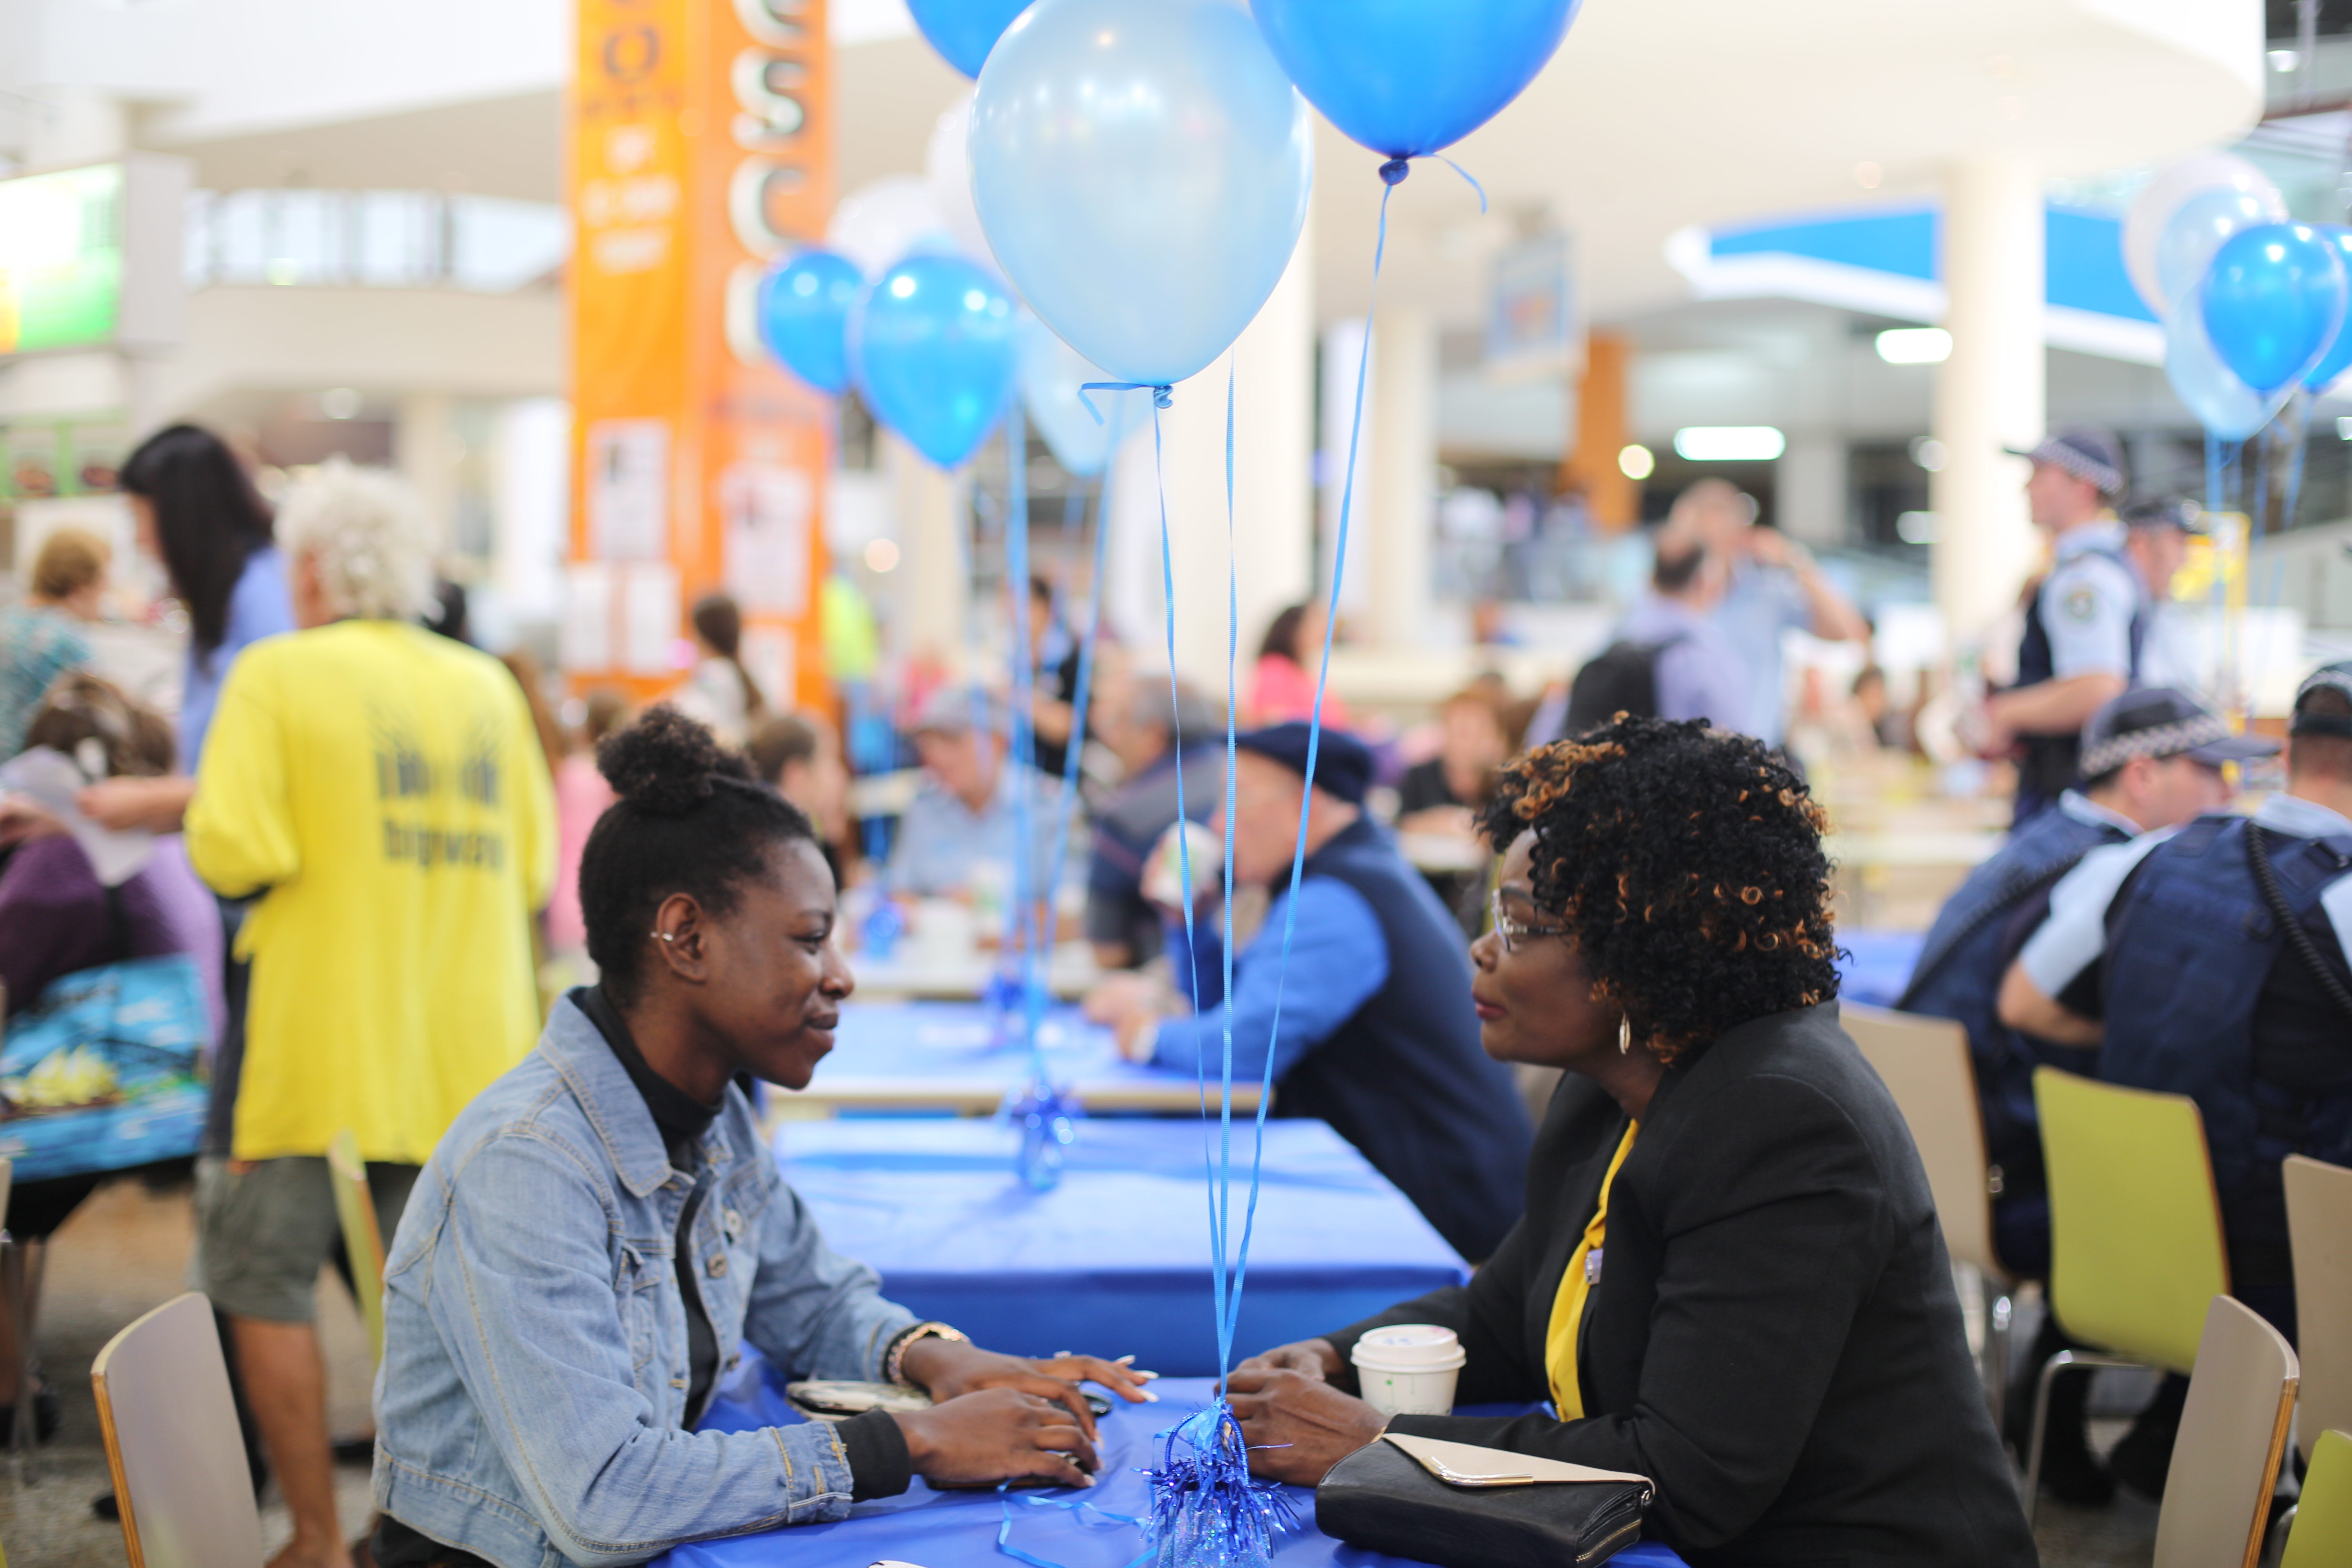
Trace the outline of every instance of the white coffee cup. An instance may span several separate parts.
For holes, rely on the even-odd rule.
[[[1364,1400],[1386,1415],[1422,1414],[1444,1415],[1451,1412],[1457,1376],[1466,1359],[1454,1331],[1433,1324],[1389,1325],[1368,1331],[1358,1340],[1351,1353]]]

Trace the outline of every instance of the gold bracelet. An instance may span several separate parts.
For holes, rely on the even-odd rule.
[[[907,1351],[919,1340],[934,1337],[951,1342],[970,1343],[969,1336],[943,1322],[931,1321],[919,1323],[898,1334],[889,1349],[886,1359],[885,1382],[911,1387],[918,1386],[904,1375],[903,1365]]]

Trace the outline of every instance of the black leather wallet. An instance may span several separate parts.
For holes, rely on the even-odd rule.
[[[1376,1440],[1345,1458],[1328,1473],[1316,1493],[1316,1523],[1323,1532],[1353,1545],[1451,1568],[1585,1568],[1603,1562],[1638,1539],[1652,1489],[1646,1483],[1627,1480],[1555,1482],[1504,1486],[1454,1486],[1439,1479],[1415,1459],[1386,1440]]]

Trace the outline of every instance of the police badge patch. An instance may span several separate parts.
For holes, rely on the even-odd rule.
[[[2088,585],[2075,587],[2066,595],[2063,602],[2063,607],[2067,616],[2079,621],[2090,621],[2096,612],[2096,595]]]

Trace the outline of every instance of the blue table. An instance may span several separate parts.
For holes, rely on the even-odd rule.
[[[819,1065],[810,1089],[785,1098],[784,1103],[824,1110],[993,1111],[1009,1090],[1024,1086],[1032,1068],[1026,1050],[1011,1044],[1007,1026],[984,1004],[930,1001],[865,1003],[853,998],[843,1007],[835,1051]],[[1075,1006],[1050,1009],[1040,1031],[1050,1077],[1089,1110],[1198,1114],[1199,1089],[1192,1076],[1125,1062],[1118,1055],[1109,1031],[1087,1022]],[[1259,1093],[1255,1080],[1234,1088],[1235,1107],[1254,1110]]]
[[[1138,1468],[1155,1459],[1154,1436],[1207,1402],[1209,1380],[1171,1379],[1158,1384],[1161,1403],[1139,1407],[1120,1403],[1100,1425],[1102,1469],[1097,1487],[1084,1492],[1055,1490],[1005,1496],[989,1492],[932,1491],[919,1479],[899,1498],[855,1504],[849,1519],[683,1546],[654,1561],[656,1568],[866,1568],[879,1560],[895,1559],[930,1568],[1013,1568],[1018,1561],[999,1549],[998,1531],[1005,1528],[1009,1545],[1061,1568],[1127,1568],[1145,1548],[1134,1524],[1148,1510],[1148,1483]],[[743,1432],[797,1421],[765,1363],[747,1347],[742,1364],[718,1394],[700,1429]],[[1312,1490],[1285,1488],[1302,1527],[1276,1542],[1275,1568],[1407,1568],[1407,1561],[1345,1546],[1314,1529]],[[1640,1542],[1610,1560],[1622,1568],[1680,1568],[1683,1559],[1658,1542]],[[1083,1498],[1091,1507],[1083,1511],[1055,1505]]]
[[[776,1137],[783,1175],[811,1206],[835,1249],[876,1267],[889,1295],[920,1315],[951,1322],[989,1348],[1032,1355],[1075,1350],[1112,1356],[1134,1352],[1139,1365],[1175,1376],[1215,1372],[1203,1127],[1196,1119],[1080,1119],[1060,1186],[1044,1194],[1026,1187],[1013,1172],[1017,1136],[1011,1128],[984,1120],[865,1118],[783,1124]],[[1239,1354],[1341,1327],[1395,1302],[1468,1278],[1464,1264],[1407,1200],[1323,1122],[1274,1120],[1267,1122],[1265,1179],[1236,1342]],[[1240,1234],[1249,1147],[1249,1121],[1237,1119],[1234,1235]]]
[[[1841,928],[1836,933],[1835,943],[1850,954],[1839,960],[1842,997],[1847,1001],[1893,1008],[1905,988],[1925,941],[1925,932]]]

